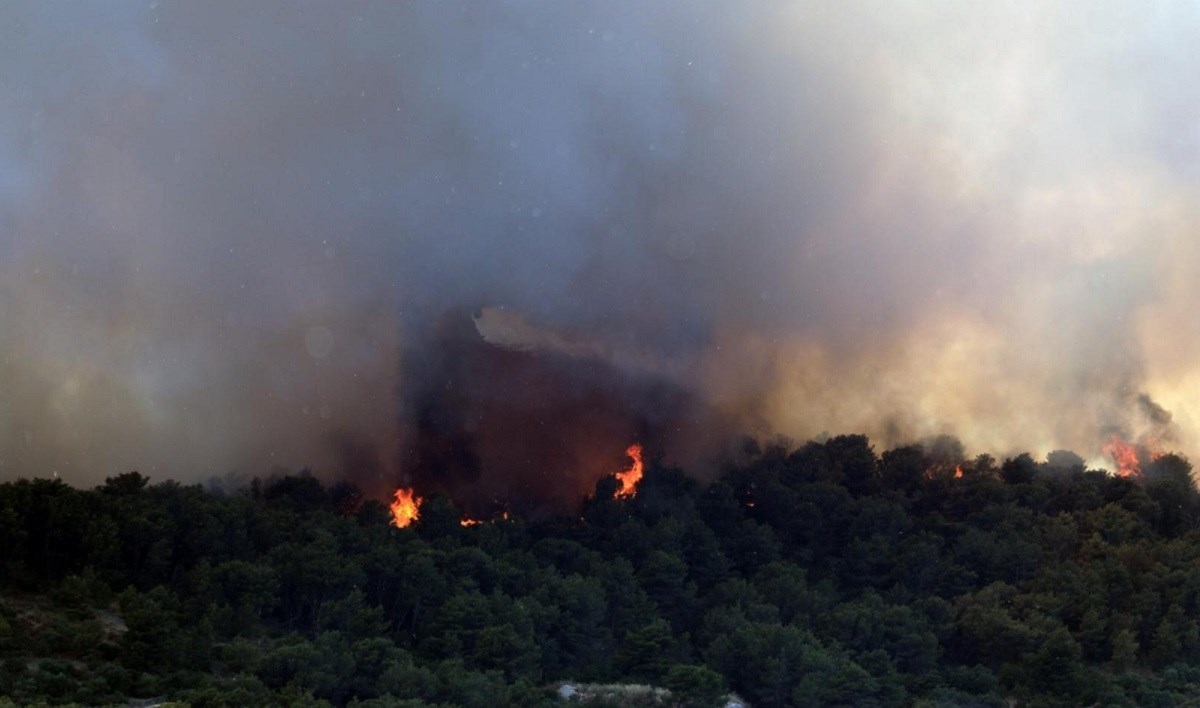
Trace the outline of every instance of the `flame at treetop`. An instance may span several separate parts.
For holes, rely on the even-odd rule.
[[[460,520],[460,526],[465,527],[469,527],[479,525],[486,523],[494,523],[499,520],[510,520],[510,515],[508,511],[504,511],[500,516],[487,521],[479,519],[474,519],[469,517],[465,517]]]
[[[1144,435],[1139,439],[1139,443],[1148,453],[1151,460],[1156,461],[1168,454],[1163,448],[1162,442],[1159,436],[1152,432]]]
[[[625,452],[632,462],[629,468],[615,473],[617,478],[621,485],[620,489],[616,492],[616,497],[621,498],[632,497],[635,493],[635,488],[642,478],[644,469],[641,444],[635,444],[629,446]]]
[[[417,496],[411,488],[399,488],[394,492],[393,501],[390,505],[392,516],[392,523],[399,528],[405,528],[419,517],[419,508],[422,498]]]
[[[951,478],[960,479],[964,476],[962,465],[958,464],[951,470],[949,463],[944,461],[933,464],[924,471],[923,476],[925,480],[943,480]]]
[[[1111,457],[1118,467],[1116,474],[1121,477],[1136,477],[1141,475],[1141,467],[1136,447],[1122,439],[1119,435],[1113,434],[1108,442],[1102,446],[1102,452]]]

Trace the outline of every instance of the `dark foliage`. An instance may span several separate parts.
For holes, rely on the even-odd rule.
[[[843,436],[793,449],[769,445],[704,485],[675,470],[650,466],[635,498],[615,499],[612,479],[601,481],[578,515],[461,527],[450,499],[431,496],[413,528],[392,528],[385,508],[344,483],[327,489],[311,475],[286,477],[231,495],[125,473],[88,492],[43,479],[0,484],[0,694],[18,702],[102,704],[165,696],[194,705],[525,706],[556,703],[555,682],[644,683],[666,687],[677,705],[712,705],[731,689],[757,706],[1003,705],[1008,698],[1035,705],[1173,705],[1200,692],[1200,505],[1187,461],[1172,455],[1153,461],[1140,481],[1085,470],[1079,457],[1059,450],[1043,465],[1024,455],[998,464],[986,455],[969,462],[953,440],[877,454],[862,436]]]

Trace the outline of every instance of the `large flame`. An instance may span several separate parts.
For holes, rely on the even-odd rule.
[[[1127,442],[1117,434],[1113,434],[1107,443],[1102,446],[1102,452],[1112,458],[1117,467],[1116,475],[1122,477],[1137,477],[1141,475],[1141,466],[1137,449],[1134,445]]]
[[[622,485],[615,495],[619,498],[634,497],[636,485],[642,480],[643,472],[642,446],[636,443],[629,446],[625,452],[631,460],[630,466],[626,469],[615,473],[617,478]]]
[[[392,523],[399,528],[407,527],[419,517],[419,507],[423,498],[416,496],[411,488],[401,487],[394,492],[393,501],[390,505],[392,516]]]

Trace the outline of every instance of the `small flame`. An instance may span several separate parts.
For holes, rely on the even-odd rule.
[[[924,480],[945,480],[950,478],[959,479],[963,477],[962,465],[958,464],[951,470],[949,463],[944,461],[933,464],[924,471],[923,476]]]
[[[423,498],[416,496],[412,488],[399,488],[394,492],[393,501],[390,505],[392,516],[392,523],[399,528],[406,527],[419,518],[419,507]]]
[[[1137,450],[1135,446],[1127,442],[1118,435],[1113,433],[1108,442],[1102,446],[1102,452],[1112,458],[1117,467],[1116,475],[1122,477],[1137,477],[1141,475],[1141,467]]]
[[[642,447],[638,444],[633,444],[628,447],[625,453],[632,461],[629,468],[615,473],[618,480],[622,485],[616,494],[617,498],[626,498],[634,496],[636,486],[643,477],[643,468]]]
[[[1139,440],[1140,445],[1146,450],[1151,460],[1157,461],[1169,453],[1164,449],[1162,440],[1158,434],[1151,432],[1142,436]]]
[[[497,521],[502,520],[506,521],[510,519],[509,511],[505,511],[499,516],[487,521],[479,519],[474,519],[469,517],[465,517],[460,520],[460,526],[465,527],[477,526],[486,523],[494,523]]]

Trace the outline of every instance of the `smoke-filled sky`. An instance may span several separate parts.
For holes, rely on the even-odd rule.
[[[1158,422],[1143,392],[1174,415],[1178,448],[1196,458],[1200,443],[1200,10],[1194,2],[1067,2],[356,2],[234,1],[28,2],[0,5],[0,478],[54,474],[83,485],[127,469],[184,479],[308,466],[333,474],[398,475],[407,449],[413,387],[436,391],[439,321],[466,312],[490,346],[548,354],[669,382],[756,436],[865,432],[883,447],[942,433],[957,435],[971,452],[1073,450],[1094,461],[1112,431],[1135,437]]]

